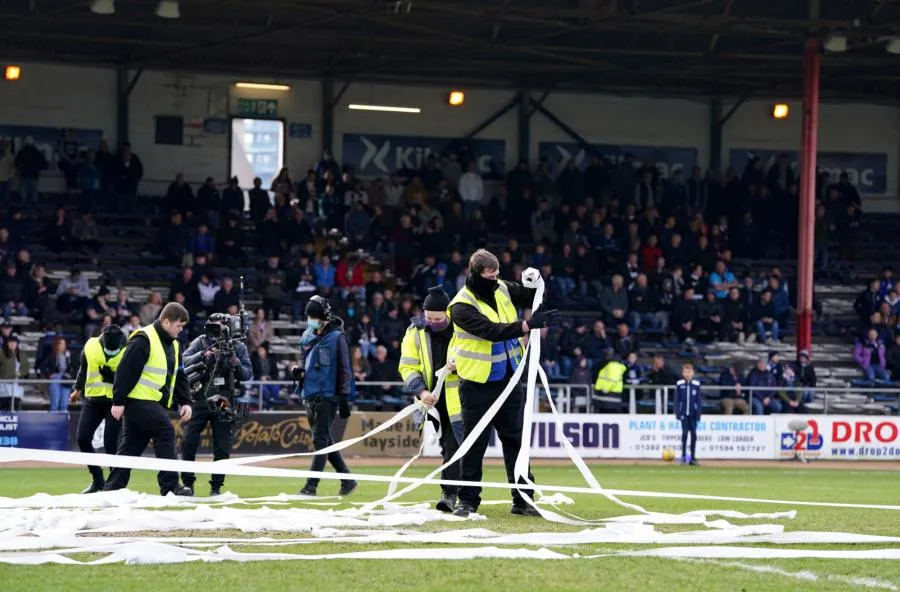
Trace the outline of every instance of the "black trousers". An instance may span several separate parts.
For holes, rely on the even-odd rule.
[[[514,483],[514,466],[521,445],[524,409],[524,391],[518,386],[499,410],[491,422],[501,443],[508,482]],[[476,424],[504,390],[508,380],[492,382],[483,384],[460,380],[460,395],[464,428],[464,437],[468,438]],[[490,440],[490,429],[486,429],[477,439],[462,461],[462,477],[464,481],[477,482],[482,481],[483,459]],[[465,486],[459,489],[459,501],[476,509],[480,506],[482,488],[477,486]],[[513,504],[521,506],[526,504],[519,491],[512,490]],[[533,497],[533,490],[522,489],[526,495]],[[528,477],[534,483],[534,478],[529,468]]]
[[[452,426],[444,397],[441,397],[435,406],[439,415],[441,427],[441,438],[440,442],[443,464],[450,460],[460,447]],[[462,459],[444,469],[442,472],[442,479],[447,480],[462,480]],[[443,493],[450,495],[458,495],[458,486],[445,485],[441,484],[441,488]]]
[[[696,443],[697,435],[696,431],[698,419],[696,416],[688,416],[681,419],[682,431],[681,439],[682,447],[682,458],[686,457],[687,447],[687,442],[690,435],[690,457],[693,461],[696,457]]]
[[[86,397],[79,418],[77,429],[77,442],[80,452],[94,453],[93,442],[93,435],[101,423],[105,420],[104,435],[103,434],[105,454],[116,454],[118,450],[119,439],[122,423],[111,416],[110,412],[112,405],[112,400],[105,397]],[[104,484],[103,470],[98,466],[87,466],[95,484]]]
[[[141,456],[152,439],[156,458],[177,460],[175,445],[175,431],[166,409],[158,402],[128,399],[123,420],[122,437],[117,454],[125,456]],[[130,469],[113,468],[103,490],[117,490],[127,487],[130,477]],[[178,487],[178,472],[160,471],[157,477],[161,495],[165,495]]]
[[[338,408],[338,402],[336,398],[318,397],[305,401],[307,415],[309,424],[312,431],[314,450],[321,450],[335,443],[332,431],[332,427]],[[351,473],[339,451],[335,451],[325,455],[317,455],[313,457],[310,471],[323,471],[328,461],[337,473]],[[308,478],[307,486],[317,487],[320,480],[316,478]]]
[[[212,425],[213,456],[216,461],[230,458],[231,438],[231,424],[218,419],[217,414],[202,403],[196,407],[191,419],[186,427],[182,447],[182,459],[188,461],[194,461],[202,432],[208,423]],[[210,483],[213,488],[222,488],[225,479],[224,475],[212,475]],[[186,486],[193,487],[195,480],[195,473],[181,473],[181,479]]]

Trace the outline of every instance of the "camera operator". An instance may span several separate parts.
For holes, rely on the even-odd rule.
[[[212,314],[204,327],[204,334],[193,340],[184,353],[184,367],[190,368],[201,363],[206,365],[208,372],[203,382],[205,387],[207,382],[223,379],[223,384],[236,386],[237,381],[248,381],[253,378],[251,361],[246,345],[237,339],[242,337],[231,335],[228,323],[230,316],[222,314]],[[195,408],[191,421],[186,425],[182,448],[182,460],[194,461],[201,433],[209,422],[212,427],[214,461],[229,459],[231,444],[231,429],[232,421],[228,421],[214,408],[205,401],[199,401]],[[228,359],[216,366],[219,344],[214,336],[220,336],[225,340],[232,340],[233,352]],[[224,475],[213,475],[210,482],[210,496],[220,495],[224,480]],[[221,389],[210,387],[208,393],[222,396],[233,402],[236,393],[233,389],[229,392],[222,393]],[[196,476],[192,473],[184,473],[180,476],[186,486],[193,488]]]
[[[103,435],[105,454],[115,454],[117,450],[121,422],[111,416],[114,376],[123,356],[126,339],[124,332],[118,325],[108,325],[101,333],[99,337],[92,337],[84,345],[73,391],[70,396],[70,401],[74,404],[83,393],[85,399],[79,418],[77,429],[77,442],[81,452],[93,453],[93,435],[101,423],[106,420]],[[86,494],[101,491],[105,483],[102,469],[98,466],[88,466],[92,479],[91,485],[82,492]]]
[[[290,372],[302,393],[313,438],[314,450],[320,450],[334,444],[332,428],[336,413],[346,420],[351,414],[349,399],[354,386],[348,342],[343,330],[343,322],[334,314],[328,301],[320,296],[313,296],[306,306],[307,328],[301,338],[301,365],[291,367]],[[310,471],[323,471],[327,460],[338,473],[351,473],[338,450],[325,456],[314,455]],[[354,480],[341,480],[339,495],[346,496],[353,492],[359,484]],[[304,495],[316,495],[319,479],[310,478],[300,493]]]

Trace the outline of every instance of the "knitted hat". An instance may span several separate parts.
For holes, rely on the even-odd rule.
[[[811,359],[810,353],[809,350],[805,349],[800,351],[798,357],[800,358],[804,358],[804,356],[807,360]]]
[[[425,311],[441,312],[445,312],[449,306],[450,302],[450,299],[447,293],[440,287],[433,287],[428,290],[428,294],[425,299],[423,307]]]

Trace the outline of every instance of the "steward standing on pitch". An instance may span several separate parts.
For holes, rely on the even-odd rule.
[[[212,429],[213,451],[214,462],[230,458],[232,424],[221,417],[218,411],[201,402],[197,409],[192,412],[192,416],[185,429],[182,447],[182,460],[194,461],[201,434],[209,422]],[[234,354],[215,375],[211,374],[206,377],[207,382],[226,372],[232,373],[238,381],[248,381],[253,378],[252,367],[247,347],[243,342],[239,341],[234,344]],[[202,361],[215,360],[216,352],[214,340],[205,333],[192,341],[183,354],[183,367],[190,368]],[[221,489],[224,484],[224,475],[212,475],[210,496],[214,497],[221,494]],[[184,485],[193,489],[195,473],[181,473]],[[217,314],[210,315],[207,324],[221,324],[225,315]]]
[[[126,338],[121,328],[114,324],[104,328],[99,337],[91,337],[84,345],[73,391],[70,396],[70,401],[74,404],[83,393],[85,398],[79,418],[77,429],[77,442],[81,452],[93,453],[93,435],[101,423],[106,421],[103,434],[105,454],[113,454],[117,452],[121,423],[110,414],[113,403],[113,386],[115,374],[123,356]],[[87,466],[92,478],[92,484],[81,493],[87,494],[101,491],[105,483],[102,469],[98,466]]]
[[[180,361],[180,349],[177,337],[189,320],[189,313],[182,305],[172,302],[163,308],[157,321],[132,333],[115,376],[111,414],[117,420],[124,416],[122,441],[116,454],[126,456],[141,456],[152,438],[154,442],[154,451],[157,458],[176,460],[175,431],[167,412],[175,400],[179,405],[179,415],[183,422],[189,421],[192,415],[191,398],[188,381]],[[170,493],[181,496],[193,496],[191,488],[179,485],[177,472],[159,471],[158,478],[161,496]],[[130,477],[130,469],[115,468],[111,472],[103,490],[118,490],[126,487]]]
[[[441,444],[442,457],[445,464],[456,452],[462,439],[462,421],[459,394],[459,380],[455,372],[455,361],[448,358],[448,352],[452,346],[453,330],[446,313],[451,299],[441,287],[432,287],[424,301],[424,317],[414,318],[402,341],[399,371],[407,388],[427,407],[436,407],[440,418]],[[455,511],[458,487],[441,484],[442,495],[436,506],[439,511],[449,513]],[[436,402],[433,390],[437,381],[436,372],[446,365],[452,372],[445,378],[443,395]],[[457,462],[445,469],[442,475],[443,480],[461,480],[461,463]]]
[[[499,280],[499,260],[491,253],[481,248],[471,256],[465,285],[449,304],[449,315],[454,325],[454,345],[465,438],[469,436],[480,419],[501,394],[523,359],[524,350],[521,338],[532,329],[546,328],[560,321],[560,313],[556,310],[536,310],[527,322],[518,319],[517,307],[530,307],[536,291],[514,283]],[[521,445],[524,414],[524,393],[518,385],[491,421],[501,442],[508,481],[515,483],[514,469],[516,458]],[[464,481],[481,482],[483,458],[489,443],[490,430],[484,430],[463,459],[462,476]],[[466,486],[459,489],[459,505],[453,514],[463,517],[477,511],[481,501],[481,487]],[[522,493],[533,497],[533,491],[512,490],[513,504],[511,512],[515,515],[539,515],[522,497]],[[534,482],[529,468],[528,478]]]
[[[332,428],[336,413],[345,419],[351,416],[350,397],[355,387],[351,366],[348,342],[343,330],[343,322],[333,311],[328,301],[320,296],[313,296],[306,305],[307,327],[301,338],[301,364],[291,368],[291,375],[301,389],[313,438],[314,450],[321,450],[335,443]],[[334,451],[325,456],[317,455],[313,457],[310,470],[318,472],[324,470],[326,462],[330,462],[336,472],[349,474],[350,470],[339,451]],[[350,479],[341,480],[339,495],[346,497],[358,487],[357,481]],[[309,478],[300,493],[304,495],[316,495],[319,478]]]

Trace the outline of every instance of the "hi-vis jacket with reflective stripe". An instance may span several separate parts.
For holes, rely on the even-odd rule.
[[[398,370],[404,382],[408,388],[413,388],[415,383],[424,383],[427,390],[432,390],[435,385],[435,372],[441,368],[435,368],[430,333],[423,328],[411,325],[408,329],[401,343],[401,358]],[[459,379],[456,373],[449,373],[444,384],[444,391],[440,396],[445,402],[451,422],[461,421],[461,406],[459,396]],[[453,350],[455,338],[450,341],[448,348],[448,356]],[[414,395],[418,396],[418,391]]]
[[[457,375],[462,379],[478,383],[499,381],[505,379],[508,359],[510,368],[514,371],[522,361],[524,349],[520,338],[499,342],[491,342],[468,333],[454,323],[454,342],[456,354]],[[477,298],[468,286],[464,286],[452,300],[448,309],[448,316],[452,316],[450,311],[455,304],[465,304],[473,306],[493,323],[512,323],[518,320],[518,313],[505,283],[500,279],[495,295],[497,309],[496,311],[487,303]]]
[[[114,372],[118,367],[124,353],[124,348],[108,361],[99,337],[92,337],[84,345],[83,354],[87,364],[85,378],[84,393],[85,397],[92,397],[112,399],[112,392],[113,384],[104,382],[100,372],[100,367],[107,366]]]
[[[165,350],[155,327],[152,324],[141,328],[132,333],[130,337],[134,337],[138,333],[144,333],[150,342],[150,355],[143,369],[137,384],[132,391],[128,394],[128,398],[161,402],[163,395],[163,389],[167,387],[165,407],[170,408],[172,404],[180,355],[180,347],[177,339],[173,343],[175,358],[175,365],[168,386],[165,381],[169,370]]]
[[[612,393],[617,394],[623,392],[623,378],[628,368],[622,363],[615,361],[610,361],[599,372],[595,385],[595,390],[605,393]]]

